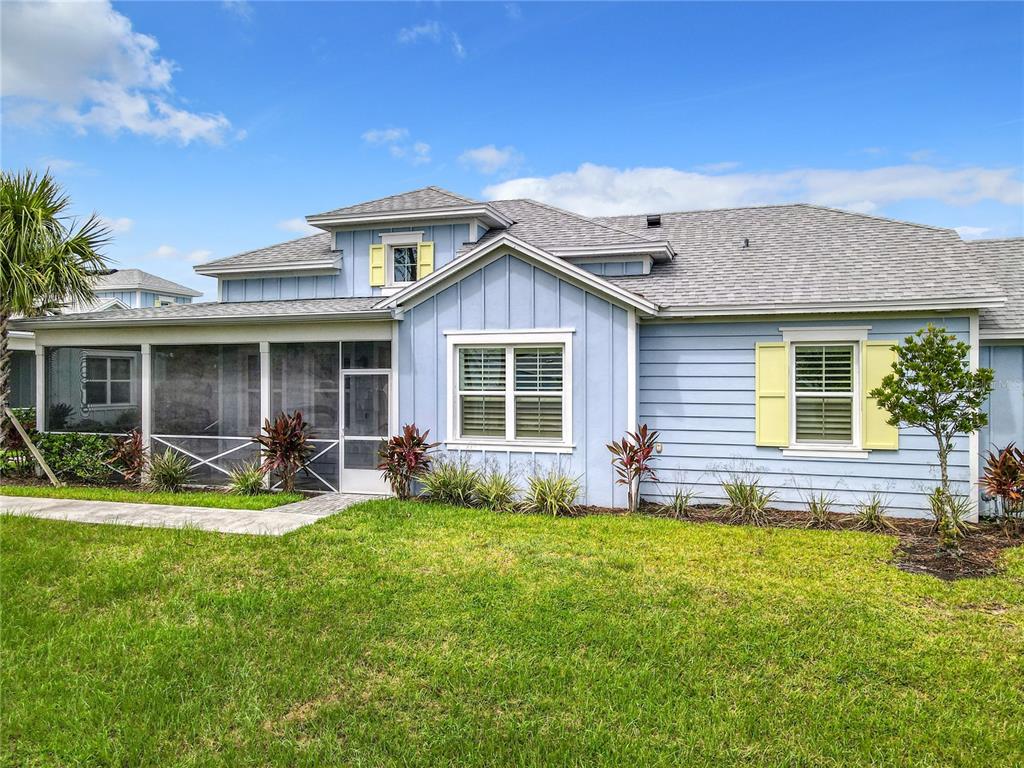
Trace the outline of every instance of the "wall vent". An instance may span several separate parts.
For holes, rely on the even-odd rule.
[[[652,214],[651,215],[647,215],[646,219],[648,228],[656,228],[661,226],[661,214]]]

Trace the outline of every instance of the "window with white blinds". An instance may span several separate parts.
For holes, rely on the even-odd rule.
[[[565,439],[564,409],[565,387],[564,347],[560,345],[527,346],[523,345],[458,346],[458,387],[456,393],[458,438],[486,438],[504,441],[545,441],[560,442]]]
[[[851,344],[829,344],[825,345],[797,344],[794,348],[794,438],[796,443],[827,444],[852,444],[854,440],[855,366],[856,362],[855,347]]]

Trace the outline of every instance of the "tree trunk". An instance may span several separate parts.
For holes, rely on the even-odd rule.
[[[9,329],[10,313],[6,310],[0,310],[0,445],[7,446],[9,442],[12,426],[6,415],[6,409],[10,403],[10,387],[11,353],[9,347]]]

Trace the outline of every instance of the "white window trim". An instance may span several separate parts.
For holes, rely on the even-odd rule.
[[[385,288],[397,291],[410,285],[416,281],[405,281],[399,282],[394,280],[394,249],[398,247],[419,246],[423,241],[424,231],[412,231],[380,234],[381,242],[386,248],[386,276]]]
[[[82,405],[89,411],[116,410],[138,406],[134,384],[136,377],[135,353],[126,351],[113,351],[91,350],[84,352],[84,358],[103,358],[107,360],[107,376],[106,380],[108,402],[104,403],[90,404],[86,402],[86,384],[93,381],[101,381],[87,378],[84,368],[81,377],[81,391]],[[129,401],[125,403],[110,403],[110,365],[109,360],[113,358],[129,360]],[[124,380],[117,379],[112,381],[123,382]]]
[[[570,329],[541,329],[518,333],[505,331],[446,331],[446,365],[447,427],[445,444],[447,448],[461,450],[493,450],[523,452],[571,453],[575,447],[572,441],[572,393],[573,389],[572,370],[572,342],[574,332]],[[563,350],[562,440],[515,439],[514,397],[506,395],[506,439],[471,437],[462,438],[459,431],[458,364],[458,348],[463,346],[522,347],[561,346]],[[511,369],[506,363],[506,379],[514,381],[514,364]]]

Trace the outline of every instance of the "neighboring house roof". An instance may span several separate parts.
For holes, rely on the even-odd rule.
[[[17,328],[27,330],[38,330],[50,327],[73,327],[79,324],[91,327],[103,325],[128,326],[139,324],[176,324],[220,323],[270,317],[284,319],[319,321],[337,317],[375,315],[387,317],[389,312],[374,310],[381,297],[310,299],[267,301],[182,304],[121,310],[110,310],[76,314],[50,316],[16,321]]]
[[[93,278],[93,284],[94,290],[141,290],[149,292],[194,297],[203,296],[202,292],[193,289],[139,269],[116,269],[106,274],[98,275]]]
[[[784,311],[818,307],[857,308],[878,305],[912,308],[917,304],[940,302],[955,308],[1000,303],[1003,293],[979,265],[965,264],[963,243],[955,231],[805,204],[795,204],[661,214],[661,233],[671,241],[678,255],[670,262],[655,265],[649,275],[605,278],[679,314],[733,313],[748,308],[772,308]],[[635,232],[649,232],[645,216],[601,217],[597,221]]]
[[[336,209],[313,215],[317,217],[340,216],[359,214],[392,213],[396,212],[456,207],[468,204],[473,206],[480,205],[481,201],[474,200],[436,186],[429,186],[424,188]]]
[[[965,241],[968,250],[986,273],[994,276],[1005,292],[1007,303],[1001,307],[982,310],[980,314],[980,328],[982,335],[991,338],[1024,338],[1024,237],[1016,238],[976,240]]]

